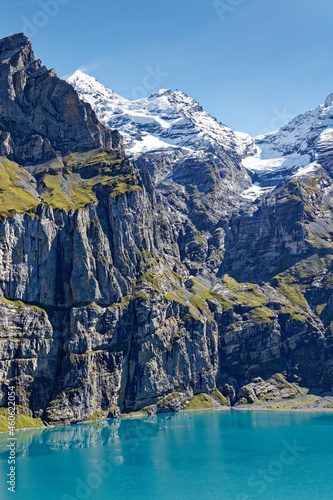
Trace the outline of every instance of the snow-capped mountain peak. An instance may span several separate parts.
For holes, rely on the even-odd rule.
[[[116,129],[123,135],[126,154],[137,160],[145,155],[159,155],[159,164],[169,156],[173,158],[176,153],[179,161],[197,158],[216,158],[224,163],[226,153],[237,165],[242,164],[251,174],[255,187],[254,192],[250,191],[250,196],[259,196],[262,191],[275,186],[285,179],[295,175],[313,172],[306,167],[315,161],[325,168],[333,163],[333,94],[329,95],[323,104],[296,117],[277,131],[253,138],[244,133],[236,132],[222,124],[206,112],[198,102],[179,90],[161,89],[154,92],[148,97],[132,101],[125,99],[100,83],[94,78],[79,70],[65,79],[77,90],[82,99],[91,104],[98,117],[104,124]],[[161,180],[171,173],[168,169],[163,175],[157,172],[157,179]]]
[[[332,163],[333,153],[333,93],[326,98],[325,103],[316,108],[299,115],[278,130],[255,138],[256,148],[255,154],[244,159],[243,165],[257,174],[267,184],[275,185],[283,178],[298,171],[304,172],[304,168],[312,162],[316,161],[324,167]]]
[[[113,103],[120,102],[125,102],[126,100],[99,82],[98,82],[96,78],[90,76],[84,73],[80,70],[76,70],[76,71],[64,79],[69,83],[76,89],[78,93],[85,101],[90,103],[94,107],[98,103],[103,103],[105,104],[112,100]]]
[[[153,93],[149,97],[132,101],[126,100],[91,77],[79,70],[66,78],[67,82],[73,85],[82,99],[91,104],[101,121],[110,127],[118,129],[123,136],[127,155],[135,158],[147,152],[161,149],[180,148],[190,152],[197,152],[207,148],[213,153],[226,152],[241,159],[253,145],[253,140],[248,134],[235,132],[231,129],[217,122],[215,118],[206,113],[198,102],[179,90],[161,89]]]

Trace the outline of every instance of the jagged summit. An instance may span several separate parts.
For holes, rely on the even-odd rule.
[[[34,55],[30,39],[22,33],[18,34],[12,35],[0,40],[0,62],[13,63],[15,56],[21,54],[26,56],[25,64],[27,61],[34,62]]]
[[[158,89],[158,90],[154,92],[149,96],[150,98],[155,97],[159,97],[164,95],[168,95],[172,94],[172,91],[169,89]]]
[[[98,82],[96,78],[86,74],[79,69],[73,73],[65,77],[64,76],[64,80],[73,86],[80,96],[82,95],[91,96],[91,100],[86,101],[90,104],[94,103],[96,99],[111,99],[117,101],[122,101],[126,102],[126,100],[99,82]],[[106,100],[104,104],[107,104]]]
[[[79,70],[65,79],[78,91],[82,99],[90,103],[103,123],[118,129],[123,135],[127,154],[137,159],[142,155],[160,150],[169,151],[173,148],[181,148],[189,153],[200,152],[205,155],[209,152],[219,155],[222,150],[233,155],[237,154],[242,161],[244,167],[255,174],[255,180],[261,182],[263,186],[275,186],[283,179],[295,174],[298,169],[302,169],[316,159],[327,164],[327,148],[330,148],[330,129],[333,125],[333,93],[328,96],[324,105],[300,115],[277,131],[252,139],[249,135],[237,132],[217,122],[215,118],[206,113],[198,102],[179,90],[159,89],[148,97],[132,101],[126,100],[91,77]]]
[[[182,107],[188,109],[193,112],[195,111],[204,112],[202,106],[194,99],[189,96],[185,93],[177,89],[173,91],[169,89],[160,89],[150,95],[148,99],[162,98],[166,98],[169,102]]]
[[[0,120],[0,155],[5,155],[22,164],[36,163],[49,160],[56,157],[60,154],[66,154],[73,151],[85,151],[100,147],[112,148],[122,150],[122,143],[120,135],[116,131],[112,131],[100,123],[90,105],[81,101],[74,88],[63,80],[59,79],[53,69],[49,70],[34,56],[30,40],[23,34],[17,34],[6,38],[0,41],[0,93],[1,97]]]
[[[0,53],[4,52],[6,50],[21,48],[22,48],[27,45],[31,46],[32,47],[30,39],[22,32],[21,33],[17,33],[12,35],[10,35],[4,38],[0,39]]]
[[[3,85],[8,79],[8,88],[10,92],[10,84],[15,73],[23,70],[28,73],[34,72],[42,68],[42,63],[38,58],[36,61],[30,39],[22,33],[19,33],[0,40],[0,78],[3,82]],[[45,66],[43,69],[46,71]]]

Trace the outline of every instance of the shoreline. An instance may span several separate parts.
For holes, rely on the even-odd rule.
[[[309,413],[307,412],[316,413],[333,413],[333,408],[314,408],[316,407],[310,408],[272,408],[262,407],[258,406],[252,408],[242,407],[231,407],[232,412],[233,411],[266,411],[272,413],[284,412],[295,413]]]
[[[172,413],[180,413],[184,414],[189,413],[195,413],[202,412],[200,413],[217,412],[242,412],[246,411],[251,412],[259,411],[261,412],[266,411],[272,413],[324,413],[326,414],[333,413],[333,408],[318,407],[282,408],[278,407],[276,408],[268,407],[264,405],[245,405],[243,406],[230,406],[226,407],[200,408],[188,410],[181,410],[177,412],[169,412]],[[76,425],[88,424],[110,420],[115,420],[112,418],[102,418],[92,421],[84,421],[60,425],[47,425],[39,427],[30,427],[15,429],[15,433],[31,430],[36,430],[34,431],[66,427]],[[118,418],[126,420],[133,419],[144,419],[150,416],[146,414],[138,415],[121,414]],[[9,430],[4,431],[0,431],[0,437],[5,434],[8,434]],[[153,415],[162,415],[167,413],[157,413]]]

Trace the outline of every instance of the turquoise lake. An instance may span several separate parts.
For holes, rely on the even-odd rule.
[[[146,419],[119,419],[50,429],[16,432],[16,494],[7,491],[6,476],[9,471],[6,433],[0,435],[0,464],[1,476],[0,499],[24,500],[151,500],[189,499],[194,500],[250,500],[254,499],[281,500],[318,500],[333,499],[333,413],[288,413],[240,411],[167,414],[149,417]]]

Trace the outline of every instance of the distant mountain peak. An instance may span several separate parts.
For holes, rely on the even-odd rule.
[[[69,75],[64,77],[64,80],[68,83],[72,85],[82,98],[82,96],[86,96],[86,102],[92,105],[95,101],[96,98],[101,98],[107,100],[121,100],[126,101],[126,100],[98,81],[96,78],[85,73],[79,69]],[[89,96],[93,97],[89,101]]]
[[[330,168],[333,146],[333,93],[327,97],[325,103],[296,117],[278,130],[252,139],[248,134],[237,132],[223,125],[205,111],[199,103],[180,90],[161,89],[154,92],[148,97],[132,101],[126,100],[81,71],[77,71],[66,80],[73,85],[82,99],[90,103],[100,120],[105,124],[120,131],[123,136],[127,154],[137,160],[144,155],[164,150],[164,154],[172,154],[173,148],[179,148],[186,154],[199,156],[207,158],[211,153],[221,158],[225,153],[231,156],[250,172],[254,182],[263,188],[270,189],[292,176],[309,172],[306,167],[316,160],[325,168]]]
[[[325,105],[323,106],[327,107],[325,108],[333,106],[333,93],[332,93],[328,95],[325,101]]]
[[[91,104],[102,123],[118,130],[123,134],[127,154],[135,158],[150,151],[174,148],[182,148],[186,151],[198,154],[202,151],[219,154],[224,151],[240,159],[253,144],[253,140],[248,134],[235,132],[231,129],[217,122],[215,118],[206,113],[198,102],[180,90],[160,89],[154,92],[148,97],[132,101],[125,99],[98,82],[95,78],[88,76],[80,70],[65,78],[68,83],[72,84],[82,99]]]
[[[171,93],[173,92],[169,89],[160,89],[152,93],[149,97],[149,98],[153,98],[165,96],[173,94]]]
[[[100,85],[103,85],[99,83],[96,78],[85,73],[82,70],[78,69],[77,70],[70,74],[65,77],[64,79],[69,80],[79,80],[93,83],[95,84],[96,83]]]

